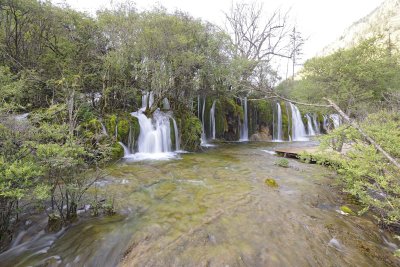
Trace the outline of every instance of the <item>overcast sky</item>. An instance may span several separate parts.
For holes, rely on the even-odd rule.
[[[266,12],[274,10],[278,8],[285,10],[290,9],[290,17],[296,24],[298,29],[307,40],[304,46],[304,52],[303,59],[310,58],[320,51],[328,44],[336,39],[342,34],[344,30],[354,22],[368,14],[381,4],[384,0],[274,0],[257,0],[262,3]],[[185,11],[196,17],[218,24],[222,26],[224,21],[223,10],[227,11],[232,4],[232,0],[138,0],[134,1],[139,9],[148,9],[155,5],[162,5],[171,11],[178,9]],[[110,6],[110,0],[52,0],[53,3],[67,2],[73,8],[78,10],[87,12],[93,15],[97,9]],[[113,0],[114,4],[122,0]],[[244,0],[243,2],[249,2],[249,0]]]

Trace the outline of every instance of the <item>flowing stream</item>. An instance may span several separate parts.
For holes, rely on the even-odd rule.
[[[341,205],[347,205],[356,211],[362,208],[336,189],[335,175],[327,169],[320,166],[304,164],[298,161],[289,159],[290,168],[283,168],[276,165],[277,156],[273,155],[274,148],[300,144],[274,143],[259,143],[253,144],[224,144],[203,153],[182,154],[178,160],[132,162],[122,161],[107,169],[108,175],[103,181],[106,186],[99,188],[114,196],[119,215],[86,219],[58,233],[50,234],[40,232],[32,239],[21,238],[13,248],[0,255],[0,266],[210,266],[400,266],[399,260],[392,255],[397,246],[389,233],[380,230],[368,216],[343,215],[338,210]],[[266,178],[274,178],[279,185],[278,189],[269,187],[265,183]],[[306,147],[310,142],[300,143]]]

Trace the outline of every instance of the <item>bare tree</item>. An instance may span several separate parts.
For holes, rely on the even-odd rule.
[[[261,79],[265,86],[265,78],[260,79],[260,70],[266,70],[264,75],[271,78],[271,74],[277,75],[276,71],[271,72],[271,67],[272,63],[275,58],[285,58],[295,60],[296,54],[300,53],[301,46],[303,43],[299,33],[289,24],[288,16],[289,12],[281,12],[278,8],[267,18],[263,9],[263,5],[255,2],[250,4],[244,3],[233,3],[229,13],[224,13],[227,21],[227,30],[232,36],[232,43],[234,47],[234,57],[246,59],[252,62],[243,72],[240,80],[249,82],[254,85],[258,83]]]

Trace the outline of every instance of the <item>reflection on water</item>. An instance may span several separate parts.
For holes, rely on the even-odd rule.
[[[110,176],[106,179],[114,181],[101,188],[115,195],[118,209],[122,215],[99,219],[95,218],[76,225],[62,233],[51,235],[44,234],[28,244],[23,242],[18,250],[11,250],[0,255],[0,266],[25,266],[29,265],[64,266],[285,266],[391,266],[400,264],[392,255],[397,246],[388,234],[379,230],[373,222],[367,218],[340,214],[335,211],[343,204],[351,205],[344,196],[335,191],[333,174],[320,166],[303,164],[289,159],[291,168],[282,168],[275,165],[277,157],[265,151],[273,151],[272,146],[290,146],[278,143],[238,144],[222,144],[208,152],[183,154],[179,160],[130,162],[126,161],[109,168]],[[274,178],[280,188],[269,188],[264,182],[266,178]]]

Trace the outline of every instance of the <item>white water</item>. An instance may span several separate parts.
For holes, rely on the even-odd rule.
[[[247,108],[247,97],[243,98],[245,99],[241,99],[241,105],[243,109],[244,116],[243,123],[240,123],[240,138],[239,141],[248,141],[248,125]],[[240,122],[240,120],[238,121]]]
[[[282,113],[280,103],[276,103],[276,123],[274,120],[273,127],[273,132],[274,136],[273,137],[273,141],[277,141],[278,142],[283,140],[282,137]],[[275,120],[275,115],[274,118]]]
[[[171,116],[171,120],[172,118],[174,128],[175,140],[176,151],[179,151],[180,149],[180,142],[178,129],[177,124],[175,119]]]
[[[128,147],[121,142],[119,143],[124,149],[124,158],[132,158],[136,160],[151,159],[166,159],[174,157],[177,154],[173,153],[171,137],[171,120],[172,120],[174,129],[175,147],[176,151],[180,149],[179,133],[176,121],[172,116],[172,112],[163,112],[158,109],[154,112],[152,118],[148,118],[144,113],[148,107],[152,106],[154,102],[154,95],[151,91],[142,95],[142,108],[135,112],[131,113],[131,115],[137,118],[140,126],[140,131],[137,143],[137,152],[133,154],[135,141],[133,132],[131,127],[128,138]]]
[[[216,100],[214,100],[210,111],[210,119],[211,133],[210,135],[213,140],[216,139],[216,134],[215,117],[215,110]]]
[[[168,99],[166,98],[164,98],[163,101],[163,109],[165,110],[169,110],[170,108],[170,104]]]
[[[339,114],[333,114],[329,115],[329,116],[333,123],[333,125],[335,129],[339,127],[341,124],[341,118]]]
[[[307,120],[307,128],[308,132],[307,130],[309,136],[315,136],[316,134],[314,129],[313,126],[312,118],[310,114],[306,114],[305,116]]]
[[[105,125],[101,122],[100,121],[102,129],[102,134],[106,136],[108,136],[108,135]]]
[[[202,125],[201,142],[201,146],[205,146],[209,145],[207,144],[207,140],[205,130],[205,117],[204,119],[205,111],[206,99],[204,98],[203,97],[202,114],[201,119]]]
[[[323,115],[323,129],[326,131],[328,131],[328,127],[329,119],[328,115]]]
[[[302,120],[301,114],[297,107],[292,103],[289,102],[292,118],[292,135],[291,137],[292,141],[308,141],[306,130],[304,124]]]
[[[314,130],[317,136],[318,135],[320,134],[320,123],[319,123],[317,114],[313,114],[312,117],[313,122]]]

